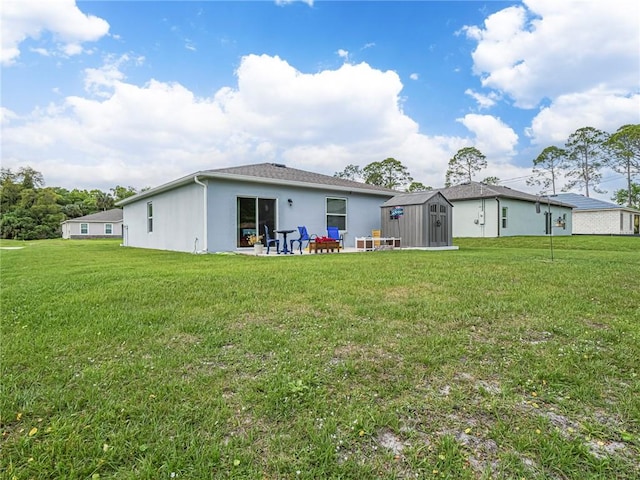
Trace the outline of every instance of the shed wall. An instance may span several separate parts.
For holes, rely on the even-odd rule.
[[[401,246],[412,247],[450,246],[452,242],[452,206],[439,194],[427,200],[424,204],[414,205],[396,205],[403,208],[403,215],[396,219],[389,217],[394,206],[386,206],[381,209],[381,234],[385,237],[401,237]],[[430,205],[437,205],[438,218],[442,220],[441,226],[437,227],[433,225],[429,209]],[[445,231],[440,235],[441,231],[431,232],[433,228],[441,228]],[[443,240],[432,241],[433,237],[439,237]],[[445,207],[445,213],[440,212],[441,205]],[[429,233],[436,233],[434,236]]]

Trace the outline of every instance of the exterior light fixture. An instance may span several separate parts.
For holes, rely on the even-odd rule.
[[[293,203],[293,201],[290,197],[287,201],[290,207],[292,207]]]

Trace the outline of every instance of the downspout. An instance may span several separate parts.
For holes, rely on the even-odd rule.
[[[497,236],[499,237],[501,236],[501,232],[500,227],[501,229],[501,223],[502,219],[501,218],[501,213],[500,200],[497,196],[495,199],[497,202],[498,213],[497,218]]]
[[[207,233],[208,229],[207,221],[208,217],[207,207],[208,203],[208,190],[207,185],[199,180],[197,174],[194,177],[194,182],[204,188],[203,195],[203,227],[204,231],[203,236],[203,243],[201,253],[208,253],[208,237]]]

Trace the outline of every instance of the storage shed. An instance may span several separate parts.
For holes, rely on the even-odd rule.
[[[383,237],[400,237],[402,247],[448,247],[452,245],[452,210],[453,206],[440,192],[434,191],[411,193],[397,195],[384,203],[381,208],[381,233]]]

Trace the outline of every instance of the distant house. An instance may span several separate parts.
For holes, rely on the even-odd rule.
[[[67,239],[86,239],[109,238],[122,238],[123,213],[122,209],[117,208],[80,217],[69,219],[61,223],[62,233],[62,238]]]
[[[558,199],[547,199],[506,187],[475,182],[470,182],[438,190],[453,204],[453,237],[493,237],[547,235],[572,235],[572,205]]]
[[[573,216],[572,234],[632,235],[640,233],[640,210],[627,207],[573,193],[564,193],[551,196],[551,198],[575,205]]]
[[[423,192],[398,194],[383,204],[381,210],[381,237],[401,237],[402,247],[439,248],[452,246],[452,205],[439,191],[427,191]]]
[[[309,234],[326,235],[328,226],[337,226],[347,242],[358,236],[369,236],[372,229],[380,229],[380,206],[398,192],[381,187],[287,167],[276,163],[257,164],[202,171],[189,175],[122,200],[118,204],[124,209],[124,231],[123,244],[127,246],[188,252],[224,252],[250,247],[249,239],[251,235],[263,235],[265,225],[269,228],[272,237],[283,238],[274,232],[281,229],[294,230],[287,239],[298,238],[297,226],[306,226]]]

